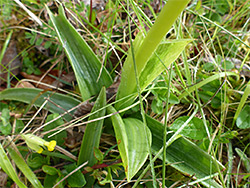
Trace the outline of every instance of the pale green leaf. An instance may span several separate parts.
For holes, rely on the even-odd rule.
[[[130,118],[122,119],[119,114],[114,114],[116,115],[111,116],[112,121],[116,136],[117,144],[118,142],[118,147],[122,160],[126,175],[128,181],[130,181],[133,177],[139,170],[145,162],[147,158],[149,153],[148,148],[148,144],[151,144],[151,134],[149,129],[144,125],[142,121],[139,120],[134,118]],[[111,113],[116,113],[116,111],[112,106],[108,107],[108,112]]]
[[[160,44],[156,51],[145,65],[144,69],[142,69],[140,73],[138,70],[139,77],[139,81],[141,90],[145,89],[146,87],[174,61],[175,61],[188,43],[192,41],[191,39],[183,40],[185,39],[181,40],[166,41]],[[121,83],[118,90],[117,95],[117,99],[121,99],[131,94],[134,94],[133,99],[129,98],[127,101],[123,101],[121,102],[116,104],[116,108],[120,109],[130,106],[137,94],[136,83],[132,78],[134,73],[133,66],[131,60],[130,62],[126,60],[122,74]],[[136,47],[140,47],[140,43],[135,45]],[[128,57],[129,61],[131,58],[130,59],[131,53]],[[140,35],[139,38],[141,37]]]

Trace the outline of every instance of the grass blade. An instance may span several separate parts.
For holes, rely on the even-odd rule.
[[[242,97],[235,113],[233,123],[232,127],[233,125],[234,127],[234,124],[240,113],[247,100],[247,99],[250,94],[250,80],[247,84],[246,88]]]

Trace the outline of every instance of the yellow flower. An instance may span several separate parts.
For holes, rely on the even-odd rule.
[[[43,139],[39,137],[32,134],[23,134],[21,135],[22,137],[25,141],[29,148],[30,148],[38,153],[42,153],[44,147],[47,146],[48,150],[49,151],[53,151],[56,145],[56,141],[55,140],[49,141],[51,142],[46,141]]]

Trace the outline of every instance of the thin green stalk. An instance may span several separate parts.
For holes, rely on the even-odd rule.
[[[168,112],[168,107],[170,94],[170,90],[172,77],[173,65],[171,65],[168,81],[168,86],[167,95],[165,111],[164,128],[163,139],[163,158],[162,163],[163,161],[162,167],[163,165],[162,170],[162,187],[165,187],[165,183],[166,169],[165,170],[166,166],[166,145],[164,143],[168,142],[167,141],[167,128]]]
[[[7,82],[7,88],[10,88],[10,73],[9,69],[10,71],[10,64],[5,66],[2,64],[2,60],[6,51],[8,45],[10,41],[13,31],[12,29],[11,31],[8,35],[3,46],[2,50],[0,54],[0,64],[3,68],[7,70]],[[7,67],[7,66],[9,67],[8,70]]]
[[[147,135],[146,128],[147,124],[146,122],[145,113],[143,105],[143,101],[141,96],[141,92],[139,80],[138,75],[137,68],[135,60],[134,48],[133,46],[130,22],[130,18],[128,16],[128,24],[129,32],[129,36],[131,47],[132,56],[133,60],[134,70],[136,81],[138,95],[140,103],[141,110],[141,114],[143,121],[144,126],[144,130],[146,137],[147,137],[148,133]],[[152,161],[152,156],[151,147],[150,140],[149,138],[146,138],[147,142],[147,146],[149,154],[150,163],[152,176],[153,182],[153,187],[156,188],[157,186],[155,174],[154,169],[154,163]],[[129,12],[129,1],[131,0],[127,0],[127,9]]]
[[[228,155],[228,164],[227,175],[228,173],[227,178],[227,188],[230,188],[231,174],[233,166],[233,157],[234,159],[233,154],[232,144],[230,141],[228,144],[228,153],[227,151]]]

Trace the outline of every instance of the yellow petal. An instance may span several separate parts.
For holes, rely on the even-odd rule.
[[[53,151],[56,145],[56,141],[54,140],[53,140],[49,142],[45,142],[44,145],[47,146],[47,147],[49,151]]]

